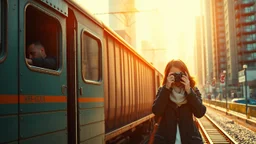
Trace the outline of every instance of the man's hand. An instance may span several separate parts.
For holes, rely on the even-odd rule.
[[[26,57],[26,62],[31,65],[33,64],[32,60],[27,58]]]

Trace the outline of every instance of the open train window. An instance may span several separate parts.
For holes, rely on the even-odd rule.
[[[101,80],[101,41],[90,33],[84,31],[82,35],[82,71],[83,79],[88,82],[90,81],[93,82],[97,82]]]
[[[25,18],[26,24],[26,60],[27,64],[31,65],[33,69],[36,68],[43,68],[55,70],[58,70],[60,66],[60,59],[61,37],[61,27],[59,21],[53,16],[47,13],[32,5],[28,5],[26,9],[26,20]]]
[[[6,44],[6,21],[7,23],[6,14],[6,9],[7,7],[6,2],[5,0],[1,0],[0,3],[0,62],[3,61],[5,53],[6,53],[6,46],[5,48]]]

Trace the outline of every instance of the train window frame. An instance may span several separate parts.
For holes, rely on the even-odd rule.
[[[25,6],[24,11],[24,60],[26,65],[29,70],[37,72],[46,74],[59,75],[61,74],[63,67],[63,49],[62,51],[63,43],[63,31],[61,23],[59,19],[55,14],[54,12],[49,10],[44,7],[40,7],[33,3],[29,3]],[[55,56],[56,56],[57,67],[56,69],[52,69],[41,67],[34,66],[27,63],[26,60],[27,56],[26,58],[27,47],[29,43],[27,43],[27,28],[26,30],[27,22],[27,10],[29,7],[33,7],[35,9],[39,12],[47,16],[47,18],[54,20],[53,22],[56,24],[57,29],[56,34],[57,34],[56,43],[56,47],[57,51]],[[45,44],[41,44],[44,46],[45,46]]]
[[[102,83],[102,53],[103,55],[102,47],[103,47],[101,39],[97,36],[88,30],[89,29],[84,28],[81,33],[81,44],[80,48],[81,52],[81,72],[82,78],[85,83],[99,85]],[[83,68],[83,59],[85,55],[84,52],[84,46],[85,42],[83,41],[84,39],[84,35],[87,34],[87,36],[95,40],[96,40],[96,41],[98,45],[98,56],[99,60],[98,65],[98,70],[99,74],[98,79],[97,81],[89,79],[86,79],[86,69]]]
[[[0,39],[0,43],[1,41],[0,46],[1,50],[0,51],[0,63],[4,62],[5,58],[6,60],[7,54],[7,29],[8,27],[7,22],[8,20],[7,15],[8,9],[7,11],[8,7],[8,1],[6,0],[0,2],[1,3],[0,8],[1,6],[0,16],[1,14],[0,19],[1,24],[0,27],[0,36],[1,34]]]

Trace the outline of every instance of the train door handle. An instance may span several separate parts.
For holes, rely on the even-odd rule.
[[[64,96],[67,92],[67,86],[66,85],[62,85],[61,87],[61,91]]]
[[[81,97],[83,94],[83,88],[81,87],[80,86],[79,90]]]

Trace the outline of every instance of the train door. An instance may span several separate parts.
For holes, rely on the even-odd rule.
[[[103,30],[96,25],[96,24],[92,22],[87,20],[83,17],[76,18],[81,21],[78,21],[78,39],[77,56],[78,64],[77,68],[78,80],[78,114],[79,112],[78,119],[78,126],[80,130],[78,134],[80,143],[104,143],[104,136],[105,138],[104,131],[105,126],[104,119],[104,102],[102,68],[102,48],[103,46],[101,41],[100,34],[103,35]],[[95,34],[97,29],[99,33]],[[92,31],[93,28],[96,31]]]
[[[61,1],[46,1],[18,0],[19,14],[19,46],[17,48],[19,52],[19,62],[18,66],[19,72],[18,76],[19,80],[19,109],[18,107],[19,115],[19,143],[32,143],[63,144],[67,143],[68,138],[67,133],[67,103],[66,56],[66,21],[64,12],[67,13],[67,5]]]
[[[11,143],[15,144],[18,143],[18,83],[17,85],[18,79],[18,73],[17,69],[18,65],[18,56],[17,58],[18,52],[17,48],[18,46],[18,39],[17,35],[18,31],[18,17],[17,13],[18,9],[17,7],[18,1],[16,0],[0,0],[0,143]]]
[[[77,144],[77,96],[77,74],[76,67],[77,69],[76,56],[76,52],[77,36],[76,38],[77,31],[77,27],[76,18],[73,12],[73,10],[69,9],[68,12],[69,15],[66,21],[67,27],[66,28],[67,34],[67,60],[68,58],[67,65],[67,73],[68,91],[67,89],[68,95],[68,143],[71,144]]]

